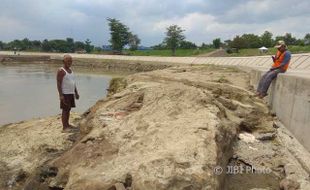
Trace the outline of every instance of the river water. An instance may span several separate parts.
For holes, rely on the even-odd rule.
[[[59,101],[56,83],[56,73],[58,68],[54,66],[49,66],[45,64],[18,64],[8,66],[0,64],[0,125],[41,117],[56,115],[61,113],[59,106]],[[104,98],[107,94],[106,90],[109,86],[109,82],[112,77],[106,74],[100,74],[88,71],[73,68],[78,90],[80,95],[80,99],[76,101],[76,108],[71,109],[74,112],[82,113],[95,104],[97,100]]]

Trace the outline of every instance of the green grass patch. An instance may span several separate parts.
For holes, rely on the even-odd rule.
[[[126,50],[123,52],[125,52],[130,55],[137,56],[172,56],[172,51],[170,50],[140,50],[132,51]],[[215,50],[216,49],[208,49],[178,49],[176,50],[176,54],[175,56],[183,57],[184,56],[196,56],[201,54],[205,54],[211,52]]]
[[[239,52],[237,53],[226,54],[229,56],[235,57],[234,56],[238,57],[247,56],[253,56],[270,55],[274,55],[276,53],[276,49],[274,48],[269,48],[269,51],[266,53],[261,53],[258,48],[254,48],[256,49],[239,49]]]
[[[271,47],[267,53],[260,53],[259,49],[258,48],[250,49],[240,49],[238,53],[226,54],[229,56],[253,56],[270,55],[274,55],[278,49]],[[288,49],[292,53],[294,54],[299,53],[310,53],[310,46],[289,46]]]
[[[306,46],[289,46],[289,50],[293,53],[310,53],[310,45]]]

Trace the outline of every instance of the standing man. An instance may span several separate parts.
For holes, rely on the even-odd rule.
[[[285,73],[288,68],[290,61],[291,57],[291,53],[287,50],[287,47],[284,41],[280,40],[281,41],[278,41],[276,46],[274,47],[278,49],[278,50],[275,56],[272,56],[273,62],[273,64],[269,71],[263,75],[260,81],[257,90],[257,94],[256,94],[259,98],[263,98],[268,95],[267,94],[268,89],[273,79],[275,79],[279,73]]]
[[[60,68],[57,73],[57,87],[59,94],[60,103],[60,107],[62,110],[62,116],[63,132],[71,132],[69,131],[75,128],[68,124],[69,123],[70,111],[72,107],[75,107],[75,98],[79,100],[79,95],[77,90],[73,72],[70,67],[72,66],[72,57],[69,55],[64,55],[63,62],[63,67]]]

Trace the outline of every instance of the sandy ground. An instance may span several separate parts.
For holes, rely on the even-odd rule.
[[[60,133],[59,118],[54,117],[5,126],[0,132],[1,163],[4,169],[1,176],[2,188],[21,189],[64,189],[68,190],[97,189],[133,189],[138,190],[153,189],[190,190],[239,189],[286,189],[309,189],[309,175],[306,162],[302,162],[289,147],[301,147],[295,142],[288,143],[291,138],[286,131],[276,123],[276,118],[269,113],[269,109],[263,101],[255,97],[249,84],[248,74],[235,68],[210,66],[177,67],[131,75],[114,82],[110,87],[113,94],[100,101],[80,118],[73,119],[80,129],[79,133],[69,135]],[[304,157],[310,157],[306,153]]]
[[[0,171],[0,189],[4,189],[15,186],[16,190],[20,188],[18,181],[21,181],[37,168],[52,158],[62,153],[70,147],[72,146],[72,134],[66,133],[62,133],[62,126],[60,116],[51,117],[31,120],[3,126],[0,127],[0,166],[1,164]],[[81,117],[73,112],[70,119],[73,124],[77,124],[80,118]]]

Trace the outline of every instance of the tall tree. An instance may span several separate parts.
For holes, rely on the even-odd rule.
[[[293,37],[291,33],[286,33],[284,36],[284,40],[287,45],[296,45],[297,39],[294,37]]]
[[[8,45],[9,49],[13,50],[14,49],[20,50],[24,50],[25,48],[22,41],[20,40],[15,39],[15,40],[8,43]]]
[[[201,46],[200,47],[201,49],[205,49],[209,47],[207,47],[208,45],[203,42]]]
[[[261,45],[260,37],[254,34],[244,34],[240,37],[242,38],[244,42],[244,47],[242,48],[259,48]]]
[[[52,50],[52,48],[48,40],[46,38],[44,41],[43,39],[42,45],[42,49],[44,52],[48,52]]]
[[[230,45],[232,48],[236,48],[239,49],[244,48],[246,47],[244,39],[242,38],[238,35],[231,41]]]
[[[272,47],[274,43],[272,38],[273,34],[271,32],[267,31],[266,31],[261,35],[260,39],[261,37],[261,44],[266,47]]]
[[[35,41],[31,41],[31,48],[37,50],[41,50],[42,46],[42,45],[41,41],[37,40],[33,40]]]
[[[75,43],[74,41],[74,49],[79,51],[84,50],[85,50],[85,44],[84,43],[80,41],[76,41]]]
[[[176,49],[180,46],[180,44],[185,38],[184,34],[182,33],[186,30],[184,30],[180,27],[177,25],[172,25],[167,28],[166,36],[165,41],[165,43],[168,45],[166,46],[172,50],[172,55],[175,56]]]
[[[68,44],[66,40],[58,39],[54,39],[56,40],[50,40],[49,43],[52,49],[52,51],[67,53],[71,52],[70,51],[70,47],[69,49]]]
[[[0,42],[0,50],[3,50],[5,46],[5,43],[1,41]]]
[[[129,29],[126,25],[122,24],[119,20],[112,18],[107,18],[107,19],[109,23],[111,37],[109,41],[113,50],[122,51],[123,47],[128,44],[129,40],[129,36],[130,34]]]
[[[297,41],[298,40],[294,37],[293,37],[291,33],[287,33],[283,36],[276,36],[276,41],[283,40],[284,40],[287,45],[295,45]]]
[[[214,48],[219,49],[221,45],[221,39],[219,38],[217,38],[213,40],[213,44]]]
[[[67,45],[68,51],[69,52],[71,53],[75,52],[74,39],[72,38],[66,38]]]
[[[93,50],[94,46],[91,45],[91,41],[88,39],[86,39],[85,44],[85,49],[87,53],[89,53]]]
[[[131,34],[129,34],[129,38],[128,42],[130,43],[128,43],[130,47],[130,50],[137,50],[139,45],[141,42],[141,41],[136,34],[129,33]]]
[[[231,46],[232,40],[228,39],[229,40],[225,40],[223,44],[225,47]]]
[[[196,49],[197,47],[198,46],[194,43],[189,41],[184,41],[186,40],[182,41],[181,40],[180,47],[182,49]]]
[[[306,45],[310,45],[310,33],[307,33],[304,38],[304,44]]]
[[[32,45],[29,39],[28,38],[24,38],[21,42],[22,48],[20,49],[25,50],[30,49]]]

